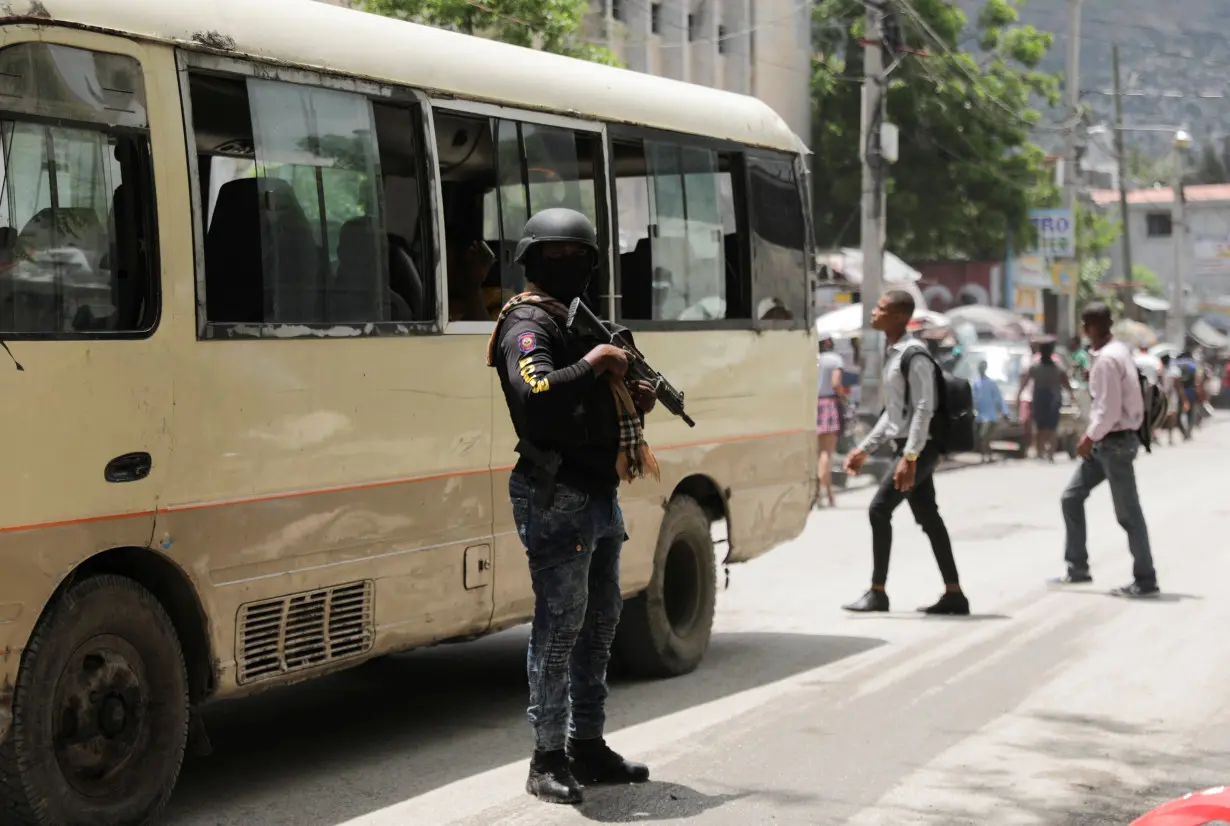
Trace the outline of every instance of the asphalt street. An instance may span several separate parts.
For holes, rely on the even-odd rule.
[[[866,486],[841,494],[836,508],[815,512],[802,538],[730,573],[707,660],[693,675],[667,681],[615,683],[610,704],[609,739],[617,749],[652,764],[653,780],[643,786],[591,789],[583,807],[548,807],[523,794],[530,738],[524,719],[524,628],[479,641],[379,660],[331,678],[211,708],[206,715],[215,754],[188,760],[166,822],[175,826],[378,826],[611,823],[764,824],[1075,826],[1125,823],[1167,798],[1230,780],[1230,601],[1224,597],[1230,577],[1230,428],[1218,421],[1198,432],[1196,441],[1142,456],[1137,466],[1164,597],[1135,603],[1106,594],[1130,580],[1131,561],[1105,489],[1095,492],[1088,509],[1095,585],[1062,591],[1047,586],[1046,579],[1062,572],[1062,526],[1058,498],[1074,463],[1015,462],[950,470],[936,481],[975,616],[959,619],[924,618],[913,611],[940,594],[940,579],[925,539],[904,507],[899,511],[889,590],[894,612],[872,617],[846,616],[838,606],[862,593],[871,570]]]

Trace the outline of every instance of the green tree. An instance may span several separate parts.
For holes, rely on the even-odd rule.
[[[1095,300],[1107,303],[1115,314],[1119,314],[1122,309],[1121,301],[1113,289],[1104,286],[1103,281],[1111,266],[1109,255],[1112,245],[1120,240],[1122,224],[1110,218],[1104,211],[1078,205],[1076,209],[1076,237],[1077,255],[1080,262],[1079,278],[1077,284],[1077,306],[1081,307]]]
[[[1030,100],[1057,101],[1058,79],[1037,69],[1052,44],[1052,35],[1019,24],[1014,0],[989,0],[973,25],[951,0],[913,0],[909,5],[893,4],[905,47],[926,55],[897,53],[888,91],[888,120],[898,126],[901,135],[899,160],[888,169],[888,246],[906,259],[1003,257],[1010,232],[1019,247],[1032,238],[1029,209],[1054,202],[1056,195],[1042,149],[1030,141],[1031,129],[1040,119]],[[819,52],[812,71],[814,174],[817,239],[823,245],[852,244],[856,238],[861,188],[859,150],[860,90],[864,5],[847,0],[819,0],[814,11],[814,41]],[[977,55],[961,48],[962,43],[976,44]]]
[[[512,44],[618,66],[618,62],[608,49],[593,44],[584,39],[583,22],[590,8],[586,0],[487,0],[481,3],[464,0],[360,0],[363,10],[387,16],[489,38]]]

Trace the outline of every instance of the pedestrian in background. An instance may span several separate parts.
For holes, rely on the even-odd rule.
[[[1058,441],[1057,434],[1065,391],[1069,389],[1067,375],[1056,361],[1054,342],[1038,343],[1038,357],[1022,378],[1021,395],[1028,384],[1033,388],[1032,402],[1030,408],[1036,442],[1036,456],[1053,463]]]
[[[1052,582],[1059,584],[1092,583],[1088,557],[1085,502],[1093,489],[1108,481],[1117,520],[1126,533],[1134,564],[1134,582],[1111,592],[1118,596],[1138,598],[1157,596],[1159,592],[1147,527],[1136,483],[1134,464],[1141,442],[1139,432],[1145,417],[1144,400],[1132,351],[1111,334],[1113,318],[1105,303],[1093,302],[1082,311],[1082,325],[1094,351],[1089,380],[1092,401],[1089,426],[1078,445],[1077,451],[1082,460],[1063,493],[1061,503],[1066,529],[1066,575]]]
[[[1181,391],[1181,372],[1172,362],[1172,358],[1168,353],[1161,357],[1162,368],[1161,375],[1161,388],[1167,402],[1167,413],[1163,426],[1168,435],[1168,443],[1174,446],[1174,430],[1178,426],[1186,439],[1187,435],[1182,429],[1181,415],[1185,412],[1186,401]]]
[[[982,463],[993,462],[992,445],[996,424],[1009,417],[1009,411],[998,383],[987,375],[988,361],[982,360],[978,365],[979,376],[972,384],[972,391],[974,399],[977,428],[977,436]]]
[[[858,473],[869,454],[891,439],[896,445],[894,470],[884,476],[869,508],[873,548],[873,571],[871,588],[856,601],[845,606],[845,610],[862,613],[889,611],[890,603],[885,588],[892,545],[892,514],[907,499],[916,521],[928,536],[947,590],[937,603],[920,610],[928,614],[969,615],[969,603],[961,588],[948,532],[938,509],[933,475],[943,457],[942,447],[930,438],[930,426],[938,407],[938,370],[924,343],[906,333],[915,308],[913,296],[895,289],[884,294],[872,312],[872,328],[885,334],[887,346],[882,382],[886,409],[861,445],[847,456],[845,468],[850,476]]]
[[[816,426],[818,450],[818,461],[819,495],[827,495],[827,501],[830,507],[835,506],[835,500],[832,481],[832,459],[842,427],[841,405],[844,397],[844,388],[842,380],[844,361],[834,350],[832,337],[824,336],[819,343],[818,370],[818,384]]]

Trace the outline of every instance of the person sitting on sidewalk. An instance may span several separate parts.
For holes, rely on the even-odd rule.
[[[1095,302],[1086,306],[1082,313],[1083,330],[1091,343],[1094,355],[1089,382],[1092,401],[1089,426],[1076,449],[1082,460],[1062,494],[1061,503],[1066,529],[1065,556],[1068,574],[1052,582],[1059,584],[1092,583],[1088,557],[1085,502],[1093,489],[1104,481],[1109,482],[1116,518],[1127,534],[1129,548],[1134,561],[1134,582],[1111,592],[1118,597],[1156,597],[1159,593],[1147,527],[1137,489],[1134,464],[1141,443],[1138,433],[1144,419],[1144,402],[1133,354],[1125,344],[1111,336],[1112,316],[1106,304]]]

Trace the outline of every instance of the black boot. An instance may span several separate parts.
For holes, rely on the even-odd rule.
[[[946,592],[934,605],[918,608],[919,612],[930,615],[965,616],[970,615],[970,607],[966,596],[960,591]]]
[[[865,613],[888,612],[890,608],[889,598],[883,589],[872,588],[857,600],[849,604],[842,606],[844,610],[857,613]]]
[[[545,802],[563,804],[576,804],[582,802],[582,789],[570,770],[567,756],[565,750],[545,751],[535,750],[531,761],[529,774],[526,785],[526,792]]]
[[[567,745],[568,756],[574,776],[583,784],[625,784],[646,782],[649,778],[649,768],[645,765],[628,761],[610,748],[603,738],[589,739],[569,739]]]

